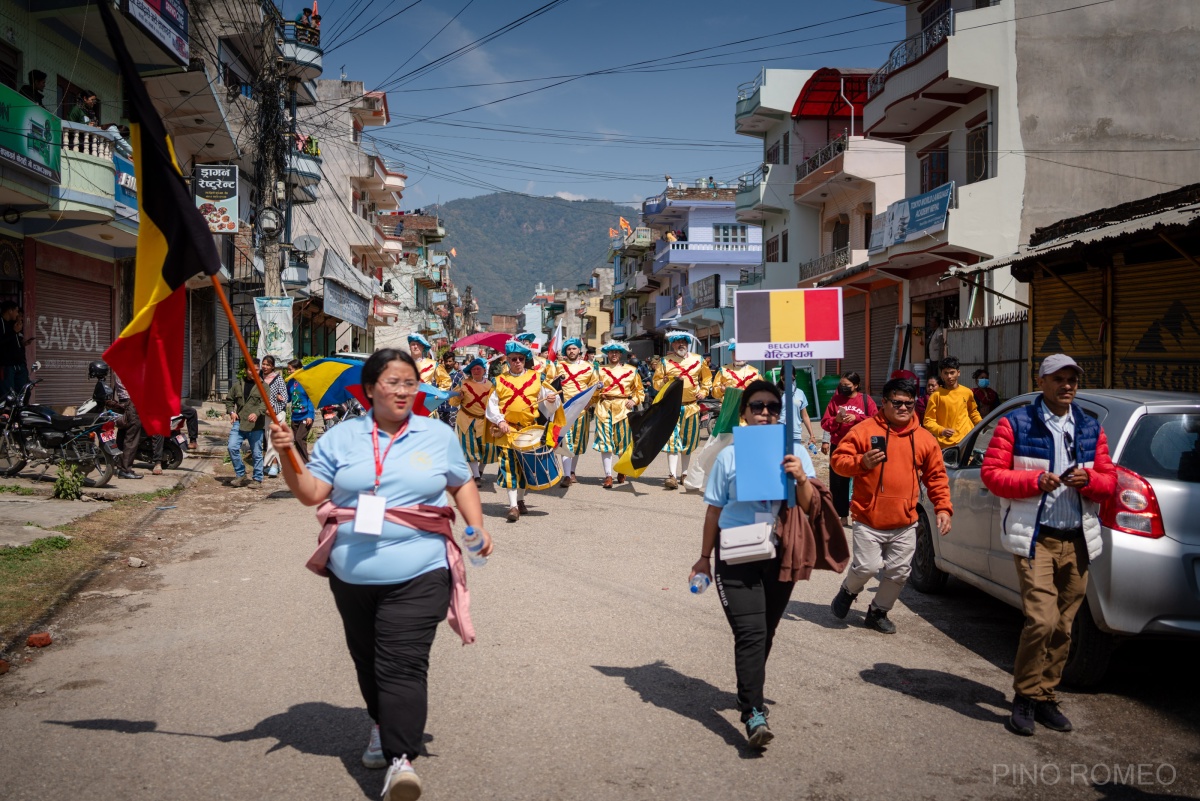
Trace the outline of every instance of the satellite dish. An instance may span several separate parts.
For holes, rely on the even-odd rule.
[[[293,243],[294,248],[299,251],[307,254],[315,252],[322,244],[321,240],[317,235],[306,234],[295,239]]]

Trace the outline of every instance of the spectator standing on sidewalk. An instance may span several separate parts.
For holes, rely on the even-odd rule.
[[[822,444],[822,453],[831,453],[855,425],[875,415],[877,411],[874,401],[867,395],[860,393],[861,379],[857,372],[849,371],[842,375],[836,392],[829,402],[821,421],[821,428],[830,434],[830,442]],[[851,483],[849,479],[830,470],[830,490],[843,525],[849,523]]]
[[[1103,546],[1097,506],[1117,491],[1117,472],[1110,458],[1106,435],[1098,422],[1073,401],[1083,372],[1068,354],[1046,356],[1038,371],[1039,396],[1032,403],[1008,413],[998,423],[982,463],[981,476],[984,485],[1001,499],[1002,545],[1013,554],[1025,616],[1014,666],[1014,702],[1005,726],[1016,735],[1032,736],[1035,722],[1057,731],[1072,731],[1072,724],[1059,708],[1055,693],[1069,652],[1073,620],[1085,596],[1089,564],[1101,555]]]
[[[951,447],[961,441],[971,429],[982,421],[973,391],[959,384],[960,362],[956,357],[947,357],[942,359],[939,365],[940,388],[929,396],[922,422],[925,428],[935,436],[941,449]]]
[[[990,374],[986,368],[979,368],[973,372],[972,377],[976,384],[973,393],[980,416],[985,416],[991,413],[999,403],[1000,399],[998,393],[990,384]]]
[[[830,459],[831,472],[854,479],[852,514],[853,558],[850,571],[830,606],[833,614],[843,620],[857,597],[869,580],[882,570],[878,591],[866,614],[864,625],[883,633],[895,633],[896,627],[887,617],[909,576],[915,545],[922,482],[936,511],[936,527],[941,536],[950,532],[952,509],[949,485],[940,449],[930,433],[920,426],[913,413],[917,395],[916,383],[906,379],[891,379],[884,385],[882,411],[852,429],[836,448]]]
[[[20,391],[29,381],[25,343],[22,331],[23,323],[21,313],[17,304],[11,300],[0,303],[0,397],[4,397],[10,391]]]
[[[117,477],[124,479],[141,479],[142,475],[134,472],[132,468],[143,434],[140,419],[127,390],[118,375],[113,371],[113,392],[106,404],[108,408],[118,411],[121,415],[115,422],[118,434],[117,444],[121,451],[117,467]]]
[[[281,373],[276,370],[276,361],[274,356],[266,355],[261,360],[261,375],[277,419],[283,420],[288,401],[288,393],[286,383]],[[277,477],[279,473],[280,458],[270,439],[265,442],[265,450],[264,463],[269,477]]]
[[[263,441],[266,419],[266,407],[253,379],[253,373],[258,369],[254,363],[246,365],[247,377],[241,381],[235,380],[225,403],[233,425],[229,434],[228,448],[236,478],[230,485],[235,487],[262,486],[263,476]],[[241,450],[243,443],[250,445],[253,461],[253,478],[247,478]]]
[[[287,381],[287,389],[289,394],[291,406],[291,428],[294,439],[294,446],[305,463],[309,458],[307,444],[307,438],[315,419],[315,409],[305,390],[296,379],[292,378]],[[299,359],[293,359],[288,363],[289,370],[292,374],[303,369],[303,362]]]

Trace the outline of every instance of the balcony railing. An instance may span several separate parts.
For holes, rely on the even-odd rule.
[[[868,82],[868,100],[876,96],[883,88],[889,76],[916,61],[938,46],[954,33],[954,10],[950,9],[919,33],[901,42],[892,50],[886,63],[872,75]]]
[[[795,166],[795,181],[800,181],[820,168],[847,149],[849,143],[848,132],[844,132],[841,136],[837,137],[804,161]]]
[[[754,80],[739,85],[737,89],[739,101],[745,100],[751,97],[760,89],[764,82],[765,78],[765,70],[761,70]]]
[[[63,150],[87,155],[104,160],[111,160],[113,153],[113,142],[114,134],[93,127],[67,121],[62,121],[62,144]]]
[[[762,165],[752,172],[739,176],[737,190],[739,193],[749,191],[758,187],[762,182],[766,174],[766,166]]]
[[[847,246],[804,263],[799,268],[799,280],[802,282],[836,269],[849,265],[851,257],[850,248]]]
[[[293,22],[284,22],[279,25],[280,34],[285,42],[293,42],[318,48],[320,47],[320,29],[314,26]]]
[[[648,227],[638,227],[631,230],[625,238],[624,243],[625,247],[648,247],[655,241],[655,231]]]

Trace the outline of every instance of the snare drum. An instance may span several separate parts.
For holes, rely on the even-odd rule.
[[[562,478],[562,471],[559,457],[552,448],[544,446],[538,446],[531,450],[515,450],[514,456],[521,462],[521,467],[528,489],[533,490],[544,490],[556,486]]]
[[[529,426],[522,429],[511,437],[512,441],[511,447],[516,450],[524,452],[536,450],[542,446],[542,440],[545,434],[545,426]]]

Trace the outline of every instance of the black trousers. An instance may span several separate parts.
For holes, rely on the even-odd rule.
[[[347,643],[356,669],[359,686],[370,716],[379,725],[383,752],[388,761],[406,755],[411,761],[420,755],[427,716],[427,678],[430,651],[438,625],[447,616],[450,594],[450,574],[443,567],[402,583],[387,585],[359,585],[346,583],[331,575],[330,586],[343,623]]]
[[[185,425],[189,441],[194,442],[198,439],[198,414],[195,408],[185,405],[180,408],[180,413],[185,419]]]
[[[830,469],[829,474],[829,487],[835,508],[840,517],[848,517],[850,509],[851,491],[851,479],[840,475]]]
[[[305,423],[305,419],[294,420],[290,423],[294,438],[294,446],[304,462],[310,461],[307,449],[307,438],[311,428],[311,423]]]
[[[135,408],[131,402],[124,405],[122,416],[116,420],[119,438],[118,444],[122,452],[118,460],[118,467],[122,470],[131,472],[135,458],[143,437],[143,433],[139,417]]]
[[[764,710],[765,668],[776,630],[794,587],[794,582],[782,582],[778,580],[780,561],[776,559],[730,565],[720,561],[718,547],[715,551],[714,582],[725,613],[734,635],[735,665],[737,680],[737,702],[743,723],[750,717],[752,709]]]

